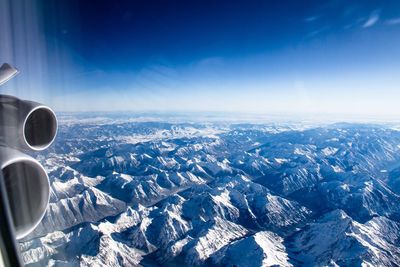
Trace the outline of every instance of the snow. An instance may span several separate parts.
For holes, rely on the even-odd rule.
[[[395,252],[396,257],[400,257],[400,250],[396,245],[396,241],[399,236],[399,225],[385,218],[378,217],[373,219],[365,224],[362,224],[352,220],[347,214],[340,210],[335,210],[325,215],[298,233],[294,239],[294,244],[299,252],[298,259],[308,262],[311,266],[318,262],[318,265],[325,265],[331,261],[340,262],[345,265],[355,265],[357,257],[364,257],[364,262],[375,266],[377,265],[384,266],[393,264],[391,257],[391,253],[387,253],[387,251]],[[394,233],[395,237],[388,238],[381,234],[382,230]]]
[[[322,150],[323,154],[326,156],[330,156],[336,154],[338,150],[338,148],[327,147],[323,149]]]
[[[263,266],[271,266],[275,265],[284,266],[291,266],[288,261],[288,256],[285,250],[286,250],[283,244],[283,239],[274,235],[273,233],[265,232],[258,232],[254,237],[255,241],[257,242],[264,252],[265,257],[262,263]]]
[[[331,165],[331,166],[334,171],[334,172],[338,173],[342,173],[345,171],[339,166],[335,166]]]
[[[216,216],[215,221],[215,225],[209,229],[200,237],[195,241],[194,246],[190,251],[187,256],[188,264],[193,265],[197,265],[209,258],[212,254],[231,242],[246,235],[248,231],[241,226],[228,221],[222,219]]]
[[[230,266],[234,265],[243,267],[260,266],[293,266],[289,261],[285,246],[283,244],[283,238],[269,231],[262,231],[255,234],[233,242],[213,256],[213,262],[219,265]]]
[[[271,266],[297,266],[301,260],[307,266],[400,266],[398,242],[400,229],[394,218],[399,212],[400,197],[394,186],[385,180],[393,171],[388,167],[400,161],[399,148],[400,132],[394,132],[380,126],[335,125],[319,128],[306,124],[253,124],[244,126],[214,123],[150,123],[138,118],[114,121],[100,116],[96,119],[74,124],[70,117],[59,134],[60,139],[48,154],[42,153],[37,157],[49,172],[51,187],[51,202],[44,219],[35,232],[20,243],[23,258],[26,263],[61,266],[71,264],[77,266],[137,266],[150,261],[157,265]],[[389,175],[373,175],[381,172]]]
[[[275,158],[275,160],[278,164],[282,164],[289,161],[288,159],[280,158]]]

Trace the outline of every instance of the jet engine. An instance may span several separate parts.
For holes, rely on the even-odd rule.
[[[12,96],[4,95],[0,95],[0,123],[1,131],[0,143],[9,146],[24,150],[33,150],[38,151],[43,150],[49,146],[55,138],[57,130],[57,120],[53,111],[48,107],[32,101],[21,100]]]
[[[50,187],[47,173],[39,162],[23,152],[30,151],[40,151],[46,149],[54,141],[57,131],[57,120],[54,112],[48,107],[38,103],[19,99],[15,97],[6,95],[0,95],[0,169],[3,175],[4,184],[16,237],[20,239],[29,234],[40,222],[44,215],[48,205],[50,193]],[[7,64],[3,64],[0,68],[0,85],[14,76],[19,72]]]

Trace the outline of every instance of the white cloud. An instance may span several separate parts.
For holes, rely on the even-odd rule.
[[[371,27],[376,24],[379,20],[380,16],[380,11],[376,10],[372,12],[369,17],[367,21],[364,23],[362,27],[365,28]]]
[[[385,24],[390,25],[395,25],[400,24],[400,17],[391,19],[385,21]]]

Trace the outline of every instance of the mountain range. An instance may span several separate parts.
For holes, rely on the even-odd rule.
[[[27,266],[400,266],[400,131],[393,124],[339,123],[307,125],[275,122],[255,123],[214,121],[204,122],[151,121],[99,116],[65,115],[60,118],[60,130],[56,141],[45,153],[33,154],[44,166],[49,173],[51,188],[50,204],[43,220],[32,234],[20,241],[22,257]]]

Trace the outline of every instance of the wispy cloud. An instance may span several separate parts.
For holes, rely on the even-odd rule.
[[[316,30],[310,32],[304,37],[307,38],[312,38],[317,36],[324,32],[325,32],[331,28],[329,26],[325,26],[323,27],[322,27]]]
[[[371,27],[376,24],[379,20],[380,16],[380,11],[378,10],[376,10],[372,12],[369,17],[367,21],[364,23],[362,27],[365,28]]]
[[[390,25],[395,25],[400,24],[400,17],[397,18],[389,19],[385,21],[385,24]]]
[[[307,22],[312,22],[317,20],[321,17],[317,15],[314,16],[306,17],[304,20]]]

